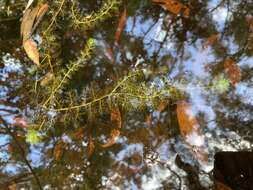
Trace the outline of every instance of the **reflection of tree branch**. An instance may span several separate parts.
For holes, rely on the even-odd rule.
[[[15,135],[10,129],[8,126],[8,125],[4,119],[0,116],[0,120],[7,132],[13,139],[18,147],[20,151],[20,153],[23,158],[25,163],[29,169],[32,175],[33,175],[36,182],[40,190],[44,189],[42,187],[39,179],[29,162],[26,158],[24,149],[23,148],[20,144]]]
[[[224,4],[225,0],[221,0],[221,2],[215,7],[208,12],[209,13],[211,13],[218,9],[220,6]]]

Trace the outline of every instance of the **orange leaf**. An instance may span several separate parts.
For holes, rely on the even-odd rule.
[[[119,40],[122,32],[125,26],[127,19],[127,11],[125,7],[124,10],[120,17],[120,20],[119,18],[117,29],[115,35],[115,41],[117,44]]]
[[[219,36],[218,34],[213,34],[215,35],[212,35],[206,39],[206,40],[203,46],[203,49],[205,49],[209,46],[210,46],[216,42],[218,40]]]
[[[48,4],[44,4],[42,5],[41,5],[36,15],[36,19],[39,20],[44,16],[47,11],[49,7]]]
[[[181,13],[182,13],[184,17],[189,17],[190,11],[189,7],[188,7],[181,3],[176,0],[151,0],[155,3],[158,3],[159,4],[167,10],[176,15],[180,14]]]
[[[239,67],[236,63],[235,61],[230,58],[229,58],[227,59],[226,59],[224,63],[224,67],[225,71],[229,78],[231,83],[234,85],[238,83],[239,81],[240,83],[241,77],[241,71]]]
[[[197,130],[199,124],[198,124],[197,120],[194,115],[192,111],[191,105],[185,101],[183,100],[184,101],[179,101],[177,104],[177,117],[179,125],[180,132],[182,136],[186,137],[188,135]]]
[[[36,43],[31,39],[29,39],[23,42],[23,46],[26,52],[26,53],[28,56],[35,64],[40,65],[39,60],[39,54]]]

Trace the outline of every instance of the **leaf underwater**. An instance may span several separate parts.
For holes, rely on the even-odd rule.
[[[120,130],[122,126],[122,120],[120,110],[117,108],[116,108],[111,111],[111,121],[115,123],[116,125],[115,129],[112,130],[110,134],[111,137],[110,138],[106,144],[101,145],[101,147],[106,148],[111,146],[115,144],[116,143],[116,139],[120,136]]]
[[[32,38],[31,37],[32,34],[43,17],[48,9],[48,4],[42,4],[44,5],[39,5],[32,9],[30,8],[26,9],[26,10],[22,19],[21,26],[20,30],[21,36],[23,39],[23,46],[25,51],[27,55],[35,64],[39,66],[40,65],[39,56],[39,52],[36,44]]]
[[[40,65],[39,56],[39,51],[38,51],[36,43],[31,39],[26,40],[23,44],[23,46],[25,50],[27,55],[35,64],[39,66]]]
[[[65,148],[65,143],[61,141],[57,143],[55,147],[53,153],[53,157],[54,155],[55,160],[58,160],[56,161],[60,160],[63,154],[64,146]]]
[[[199,124],[193,112],[190,104],[183,100],[182,101],[178,101],[177,105],[177,109],[176,109],[180,132],[184,139],[190,146],[191,151],[194,157],[202,166],[206,166],[208,163],[208,152],[205,151],[204,139],[204,135],[200,132]]]
[[[233,190],[231,188],[227,186],[220,182],[216,181],[215,184],[215,190]]]
[[[197,120],[192,112],[191,105],[185,101],[179,101],[177,104],[177,109],[176,109],[180,132],[183,137],[185,137],[198,129],[199,124],[198,124]]]
[[[175,15],[179,15],[181,12],[184,17],[189,17],[190,13],[190,11],[189,7],[188,7],[180,2],[179,2],[176,0],[152,0],[152,2],[160,4],[161,6],[167,10]]]
[[[203,45],[203,49],[205,49],[210,46],[214,44],[216,41],[217,43],[218,37],[219,39],[219,34],[215,34],[210,36],[206,39],[206,40]]]
[[[120,17],[117,28],[115,35],[115,42],[118,43],[122,32],[125,26],[127,19],[127,11],[125,7],[124,10]]]
[[[95,145],[93,141],[91,136],[89,136],[89,139],[87,149],[87,157],[90,158],[94,152],[95,150]]]
[[[241,81],[241,71],[239,67],[236,63],[235,61],[230,58],[229,58],[225,60],[224,65],[225,73],[227,74],[230,81],[233,85],[235,85]]]

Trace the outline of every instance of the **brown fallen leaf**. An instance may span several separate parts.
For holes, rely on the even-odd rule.
[[[115,35],[115,42],[118,43],[122,32],[125,26],[127,19],[127,11],[125,7],[124,10],[119,19],[117,29]]]
[[[189,17],[190,13],[190,8],[180,2],[176,0],[151,0],[155,3],[158,3],[159,4],[164,8],[175,15],[177,15],[181,13],[185,17]]]
[[[23,46],[26,52],[28,57],[36,64],[39,66],[40,65],[39,58],[39,51],[38,51],[36,43],[31,39],[26,40],[24,43],[23,41]]]
[[[45,14],[48,9],[48,4],[41,4],[43,5],[39,5],[34,8],[27,8],[25,12],[22,19],[20,31],[22,39],[23,39],[23,46],[27,55],[35,64],[39,65],[39,54],[36,43],[33,41],[31,37],[35,30]]]
[[[241,71],[239,67],[233,59],[229,58],[227,58],[224,63],[224,65],[225,73],[227,74],[230,81],[233,85],[235,85],[241,81]]]
[[[39,7],[36,7],[33,9],[30,8],[26,10],[24,14],[22,19],[21,26],[20,30],[21,36],[23,39],[23,41],[25,41],[31,37],[31,33],[33,29],[34,22],[38,11],[39,9]]]

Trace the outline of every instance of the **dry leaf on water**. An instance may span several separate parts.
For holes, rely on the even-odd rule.
[[[241,71],[239,67],[236,63],[235,61],[230,58],[227,58],[224,63],[224,67],[225,71],[229,78],[230,82],[234,85],[235,85],[241,81]]]
[[[115,42],[118,43],[122,32],[125,26],[127,19],[127,12],[126,7],[120,17],[117,28],[115,35]]]
[[[180,14],[181,12],[184,17],[189,17],[190,13],[190,11],[189,7],[186,6],[180,2],[179,2],[176,0],[152,0],[154,3],[158,3],[159,4],[167,10],[176,15]]]

